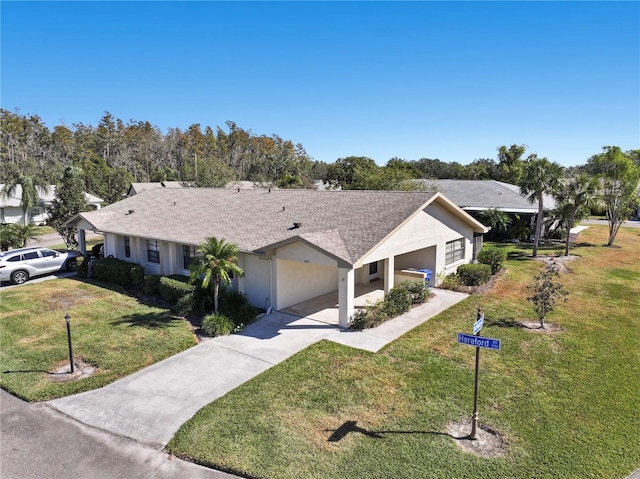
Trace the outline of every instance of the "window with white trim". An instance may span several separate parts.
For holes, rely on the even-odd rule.
[[[154,240],[147,240],[147,258],[149,262],[156,263],[160,263],[159,254],[159,242]]]
[[[447,265],[464,259],[465,255],[465,239],[461,238],[456,240],[452,241],[446,243],[445,265]]]
[[[124,243],[125,257],[130,258],[131,256],[130,242],[130,238],[129,236],[125,236],[124,239]]]
[[[195,246],[183,245],[183,265],[184,269],[188,269],[190,265],[194,261],[195,257]]]

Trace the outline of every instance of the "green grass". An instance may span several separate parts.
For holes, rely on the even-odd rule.
[[[195,340],[186,322],[174,316],[168,310],[142,305],[114,286],[69,279],[60,279],[36,284],[28,284],[0,292],[0,387],[28,401],[47,400],[101,387],[156,362],[195,345]],[[74,357],[99,367],[97,373],[85,379],[64,383],[51,382],[52,372],[69,362],[65,315],[70,314]]]
[[[37,228],[37,230],[38,232],[43,235],[46,234],[55,233],[56,231],[53,227],[49,226],[41,226]]]
[[[375,355],[329,342],[318,343],[276,366],[202,409],[180,429],[167,448],[174,454],[194,462],[256,478],[623,478],[640,465],[640,432],[638,416],[640,409],[640,286],[640,231],[622,228],[613,248],[602,247],[608,237],[606,227],[594,226],[584,231],[572,253],[581,257],[568,264],[573,272],[560,277],[570,294],[569,301],[548,316],[547,320],[564,328],[556,334],[540,334],[517,327],[517,320],[536,320],[531,306],[525,299],[532,276],[543,268],[543,263],[526,257],[532,252],[510,245],[506,272],[487,295],[474,295],[400,338]],[[458,331],[470,332],[477,307],[485,309],[486,319],[483,335],[502,339],[501,352],[482,352],[479,407],[481,424],[499,432],[507,443],[503,457],[487,459],[462,451],[446,432],[446,423],[468,419],[472,411],[474,349],[456,343],[455,336]],[[542,248],[539,254],[554,254],[560,247]]]

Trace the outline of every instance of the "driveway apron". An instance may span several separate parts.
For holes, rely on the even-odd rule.
[[[279,312],[273,313],[248,326],[242,333],[207,340],[192,348],[155,364],[103,388],[47,402],[50,406],[86,424],[158,447],[166,445],[181,425],[201,408],[276,364],[322,339],[327,339],[358,348],[376,351],[410,329],[465,298],[466,294],[435,290],[435,297],[389,324],[363,332],[340,331],[336,325]]]

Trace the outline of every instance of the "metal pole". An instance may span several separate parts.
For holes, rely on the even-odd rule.
[[[73,373],[74,371],[73,354],[71,337],[70,322],[71,317],[67,314],[65,317],[67,329],[68,341],[69,356],[70,366],[70,372]]]
[[[479,370],[480,352],[480,348],[476,347],[475,379],[474,388],[474,403],[472,419],[472,429],[470,434],[469,439],[473,440],[477,439],[477,432],[478,410],[478,400],[479,378]],[[477,320],[480,320],[482,313],[482,309],[478,307]],[[476,332],[476,336],[478,336],[480,332]]]

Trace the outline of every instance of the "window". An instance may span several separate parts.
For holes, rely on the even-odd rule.
[[[184,269],[188,269],[190,265],[194,260],[195,256],[195,246],[193,246],[183,245],[183,265]]]
[[[130,238],[127,236],[125,236],[124,239],[124,243],[125,257],[129,258],[131,257],[130,242]]]
[[[23,256],[24,260],[37,259],[39,258],[39,256],[37,252],[27,252],[29,253],[24,253]]]
[[[149,262],[156,263],[160,263],[159,254],[159,242],[154,240],[147,240],[147,258]]]
[[[445,264],[447,265],[463,259],[464,259],[465,255],[465,238],[461,238],[456,240],[446,243],[446,251]]]
[[[54,257],[56,256],[56,252],[49,250],[42,250],[41,253],[43,257]]]
[[[21,255],[15,255],[17,256],[13,256],[7,259],[7,262],[16,262],[21,260]]]
[[[376,262],[374,262],[369,264],[369,274],[372,275],[376,274],[378,271],[378,263]]]

